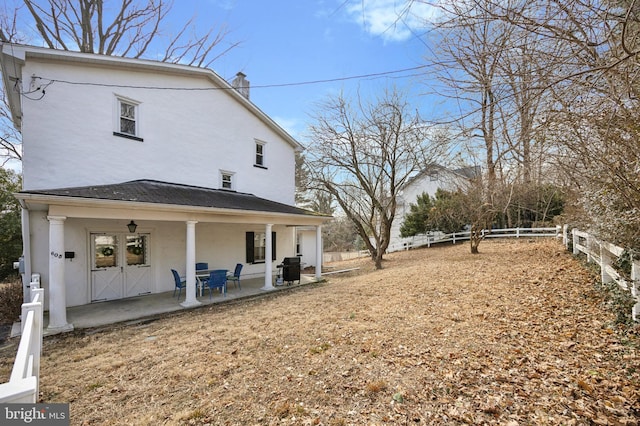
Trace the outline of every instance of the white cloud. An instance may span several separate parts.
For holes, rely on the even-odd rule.
[[[301,124],[298,119],[292,118],[286,118],[275,116],[277,117],[272,117],[274,121],[288,133],[293,137],[297,139],[301,136]]]
[[[426,22],[437,15],[438,9],[432,5],[411,0],[361,0],[350,2],[346,5],[345,9],[350,19],[364,28],[369,34],[382,37],[386,41],[404,41],[414,36],[414,31],[422,29],[426,26]]]

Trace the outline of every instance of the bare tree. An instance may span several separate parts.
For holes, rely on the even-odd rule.
[[[82,0],[78,1],[62,0],[22,0],[28,14],[34,20],[37,34],[49,48],[124,57],[143,58],[151,52],[163,62],[181,63],[201,67],[208,67],[216,59],[238,44],[234,43],[217,52],[222,42],[228,35],[228,29],[223,25],[215,31],[212,27],[207,33],[198,35],[194,29],[194,17],[188,21],[172,36],[167,38],[163,48],[161,43],[171,18],[170,14],[173,4],[171,0]],[[0,34],[3,41],[13,41],[4,29]],[[159,56],[157,49],[161,49],[165,52]]]
[[[194,26],[194,17],[183,24],[178,31],[168,36],[173,2],[168,0],[22,0],[22,6],[12,10],[0,10],[0,41],[16,43],[28,42],[25,38],[28,26],[27,21],[33,20],[37,36],[48,48],[135,58],[153,57],[164,62],[178,63],[207,68],[217,59],[239,44],[238,42],[224,44],[230,33],[224,24],[217,29],[213,28],[199,35]],[[21,144],[19,135],[11,129],[6,119],[8,110],[3,102],[0,144],[0,158],[21,160]]]
[[[607,0],[588,0],[563,2],[552,0],[532,0],[526,9],[516,10],[506,2],[495,1],[494,16],[546,41],[545,46],[560,46],[556,51],[556,73],[546,84],[553,96],[553,100],[545,116],[547,135],[557,143],[556,166],[563,171],[577,193],[579,202],[583,208],[579,218],[606,239],[630,247],[640,248],[640,133],[637,123],[637,117],[640,110],[640,87],[638,83],[640,48],[640,3],[636,0],[611,1]]]
[[[374,102],[365,102],[359,98],[354,102],[347,100],[343,94],[328,99],[318,107],[310,127],[310,139],[314,142],[309,148],[311,178],[315,187],[331,194],[345,214],[355,226],[378,269],[382,267],[383,256],[389,244],[391,226],[394,222],[398,192],[409,177],[435,160],[443,144],[433,138],[434,134],[423,123],[417,113],[411,111],[405,97],[395,90],[387,91]]]

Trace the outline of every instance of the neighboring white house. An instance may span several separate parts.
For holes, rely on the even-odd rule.
[[[476,167],[468,167],[456,169],[451,169],[435,164],[430,164],[422,171],[411,179],[404,185],[398,198],[395,217],[391,230],[391,235],[389,247],[391,251],[397,249],[402,246],[407,239],[400,237],[400,229],[405,217],[410,211],[410,204],[417,204],[417,197],[423,193],[427,193],[430,197],[434,197],[438,189],[453,191],[459,188],[463,188],[471,178],[476,177],[479,172]]]
[[[244,263],[243,276],[264,276],[264,289],[271,289],[276,260],[296,255],[296,226],[314,229],[321,259],[321,224],[331,218],[294,207],[295,154],[302,146],[248,99],[248,83],[240,72],[232,86],[210,69],[157,62],[47,49],[15,44],[0,44],[0,63],[5,91],[15,127],[21,132],[23,144],[23,189],[17,196],[23,208],[23,227],[25,276],[40,272],[48,306],[51,332],[71,330],[66,318],[66,307],[173,290],[172,268],[187,276],[186,307],[200,304],[195,298],[195,262],[207,261],[210,268],[232,269],[236,263]]]

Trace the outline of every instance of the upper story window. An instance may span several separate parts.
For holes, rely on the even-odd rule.
[[[225,171],[221,171],[220,174],[220,186],[222,189],[235,190],[235,186],[234,175],[232,172]]]
[[[262,167],[264,168],[266,167],[265,160],[265,148],[266,144],[264,142],[256,141],[255,148],[255,161],[254,165],[258,167]]]
[[[139,103],[129,99],[118,97],[116,101],[117,107],[116,123],[115,128],[114,135],[125,137],[136,140],[142,141],[140,134],[139,111]]]

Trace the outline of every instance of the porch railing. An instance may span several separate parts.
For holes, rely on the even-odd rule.
[[[39,281],[32,280],[30,285],[31,297],[31,302],[22,304],[22,332],[9,382],[0,384],[0,403],[36,403],[38,398],[39,390],[40,359],[42,347],[43,329],[43,309],[44,289],[39,288]]]

